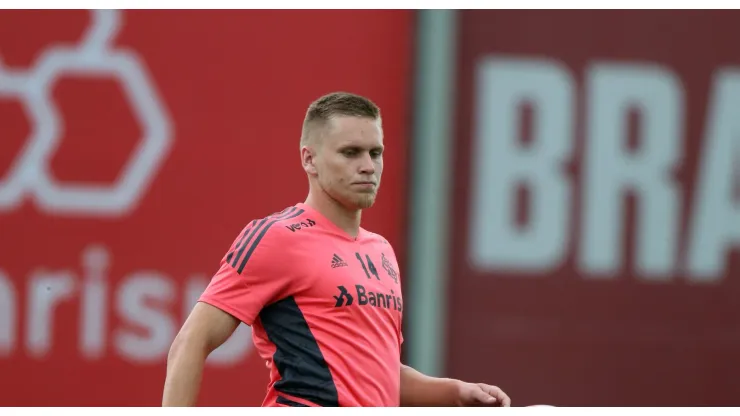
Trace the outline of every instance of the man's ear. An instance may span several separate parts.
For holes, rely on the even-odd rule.
[[[315,154],[313,149],[307,146],[301,146],[301,155],[302,165],[307,174],[313,175],[317,175],[317,171],[315,165]]]

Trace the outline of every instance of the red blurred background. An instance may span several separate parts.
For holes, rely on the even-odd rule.
[[[387,151],[383,188],[376,206],[364,215],[365,227],[385,236],[396,248],[407,293],[428,283],[406,260],[411,242],[415,179],[411,173],[423,146],[439,146],[415,135],[429,119],[419,111],[419,79],[434,71],[417,58],[423,32],[419,16],[437,11],[0,11],[0,406],[150,406],[159,404],[170,342],[234,237],[246,222],[304,199],[308,188],[299,164],[300,124],[309,102],[330,91],[345,90],[369,96],[382,107]],[[734,40],[740,36],[739,13],[682,11],[470,11],[454,12],[453,95],[432,98],[449,101],[451,165],[434,166],[452,180],[449,250],[434,255],[449,258],[450,269],[444,271],[445,322],[435,323],[446,333],[438,359],[443,375],[501,385],[518,405],[547,404],[562,406],[737,405],[740,337],[740,60]],[[248,326],[244,326],[209,359],[200,404],[212,406],[253,406],[261,404],[268,374],[253,350]],[[405,341],[424,344],[427,333]]]

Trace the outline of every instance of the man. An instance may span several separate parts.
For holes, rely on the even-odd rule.
[[[473,405],[510,406],[510,400],[498,387],[426,376],[400,363],[403,302],[398,267],[393,249],[384,238],[360,227],[361,211],[373,205],[379,188],[383,166],[383,135],[379,108],[366,98],[346,93],[334,93],[322,97],[310,105],[303,124],[300,155],[309,183],[308,199],[277,213],[249,223],[237,237],[222,260],[220,267],[174,341],[169,354],[163,401],[164,406],[195,405],[204,364],[208,355],[228,338],[241,322],[252,326],[255,347],[270,369],[270,383],[263,406],[440,406]]]

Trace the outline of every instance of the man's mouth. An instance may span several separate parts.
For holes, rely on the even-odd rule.
[[[353,182],[352,185],[358,188],[367,189],[373,189],[377,186],[375,182],[367,181],[359,181],[357,182]]]

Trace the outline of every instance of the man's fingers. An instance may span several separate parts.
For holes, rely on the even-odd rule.
[[[489,405],[494,403],[498,400],[496,396],[489,394],[488,391],[483,388],[479,388],[481,389],[476,389],[474,395],[476,400],[481,403]]]
[[[495,397],[501,406],[505,407],[509,407],[511,402],[510,398],[498,387],[484,384],[480,384],[481,389],[489,395]]]
[[[490,394],[486,388],[482,385],[478,385],[478,388],[474,390],[474,394],[473,395],[476,401],[488,405],[494,404],[499,399],[494,395]]]

